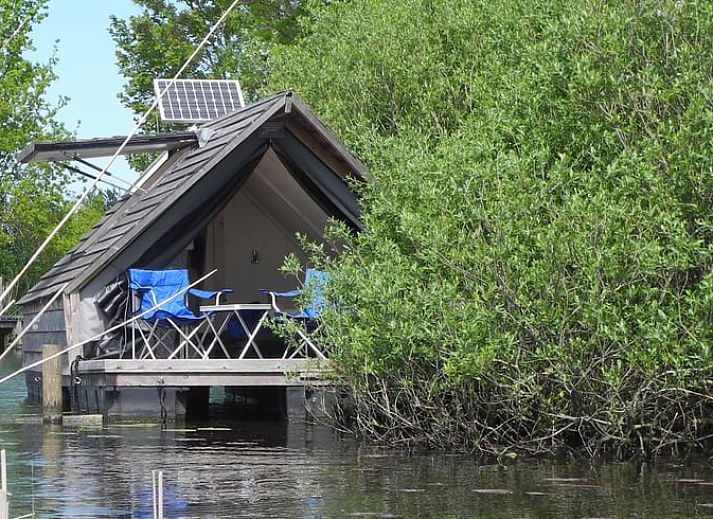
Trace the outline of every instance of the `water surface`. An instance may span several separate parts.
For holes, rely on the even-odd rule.
[[[41,518],[134,518],[151,516],[151,470],[164,470],[166,518],[422,518],[586,518],[599,517],[664,518],[713,517],[713,472],[704,461],[662,461],[656,464],[519,461],[503,466],[485,463],[468,456],[404,453],[361,446],[349,436],[341,436],[324,427],[299,423],[236,421],[225,418],[165,429],[153,426],[110,426],[102,428],[76,429],[33,425],[0,425],[0,447],[8,450],[12,518],[34,511]],[[0,387],[0,416],[13,416],[34,411],[24,406],[24,381],[22,377]],[[0,374],[10,372],[20,361],[16,358],[0,367]]]

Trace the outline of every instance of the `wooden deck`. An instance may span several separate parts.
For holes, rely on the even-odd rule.
[[[316,359],[228,359],[117,360],[89,360],[80,362],[78,366],[78,375],[83,386],[106,387],[160,387],[233,386],[323,386],[330,383],[323,377],[328,368],[328,361]]]

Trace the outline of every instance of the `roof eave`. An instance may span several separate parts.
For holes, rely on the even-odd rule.
[[[331,129],[314,114],[308,106],[304,103],[296,92],[290,91],[287,95],[286,113],[293,113],[300,117],[319,133],[332,150],[338,154],[343,159],[342,161],[356,178],[363,180],[367,180],[368,170],[367,166],[347,150],[346,146],[342,142]]]

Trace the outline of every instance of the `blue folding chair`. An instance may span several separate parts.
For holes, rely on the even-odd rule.
[[[197,334],[210,315],[195,315],[186,304],[188,294],[204,299],[215,298],[215,305],[219,304],[220,296],[234,291],[227,289],[210,291],[188,288],[190,284],[187,269],[154,270],[138,269],[129,269],[129,287],[140,300],[138,307],[133,314],[142,316],[138,321],[139,325],[132,328],[132,357],[136,358],[136,334],[138,330],[143,347],[138,358],[149,358],[156,359],[160,348],[166,351],[166,358],[171,359],[182,353],[186,358],[189,354],[189,345],[199,356],[204,357],[205,353],[201,348],[202,340],[197,340]]]
[[[279,292],[267,290],[260,291],[269,295],[275,316],[294,320],[300,322],[300,326],[296,327],[297,345],[290,354],[290,346],[286,348],[283,358],[294,358],[303,353],[307,358],[310,350],[320,358],[326,359],[325,355],[314,343],[310,336],[315,334],[321,325],[319,321],[320,315],[324,308],[323,288],[330,278],[329,274],[323,271],[315,269],[306,269],[304,287],[308,289],[312,297],[308,305],[295,313],[285,312],[278,304],[278,299],[294,299],[303,294],[304,290],[298,289],[285,292]]]

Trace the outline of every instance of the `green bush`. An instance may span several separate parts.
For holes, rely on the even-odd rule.
[[[381,442],[503,453],[510,448],[536,453],[574,446],[594,455],[603,452],[652,454],[709,436],[711,360],[713,166],[711,148],[713,121],[713,3],[707,1],[493,0],[488,2],[403,0],[338,2],[313,10],[300,43],[272,51],[271,89],[294,87],[370,166],[371,181],[362,189],[366,232],[348,241],[337,258],[314,257],[334,274],[330,293],[342,310],[327,312],[324,342],[333,346],[339,376],[354,396],[358,430]],[[336,226],[336,243],[349,236]]]

